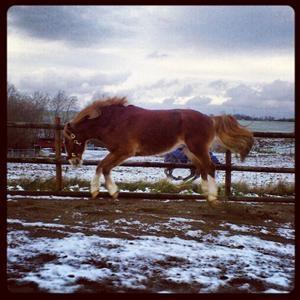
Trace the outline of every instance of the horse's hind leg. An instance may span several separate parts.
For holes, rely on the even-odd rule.
[[[215,166],[211,160],[209,154],[208,150],[200,146],[195,149],[192,147],[188,147],[188,149],[185,149],[185,153],[195,166],[196,168],[196,172],[201,175],[202,180],[201,183],[201,187],[203,192],[207,197],[207,199],[210,204],[214,204],[217,202],[218,194],[218,189],[215,180]]]

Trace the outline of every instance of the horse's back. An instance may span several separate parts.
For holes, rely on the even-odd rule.
[[[135,106],[131,105],[127,107],[128,117],[134,119],[135,127],[138,123],[144,130],[158,131],[166,134],[169,132],[173,134],[175,133],[178,135],[186,134],[187,132],[192,133],[197,133],[203,136],[209,134],[210,135],[213,130],[213,122],[212,118],[207,115],[195,110],[189,109],[152,109],[148,109],[142,108]]]
[[[174,120],[180,116],[181,118],[197,120],[198,123],[201,119],[204,123],[205,122],[211,123],[212,122],[211,118],[207,115],[198,111],[191,109],[147,109],[132,105],[130,105],[125,108],[127,108],[127,112],[131,114],[135,117],[142,116],[140,117],[152,118],[156,119],[157,117],[166,118],[175,118]]]
[[[181,109],[160,110],[156,110],[141,108],[137,106],[130,105],[125,112],[126,119],[133,119],[136,127],[137,124],[144,128],[144,129],[149,128],[159,128],[160,132],[163,126],[161,125],[169,127],[170,126],[180,128],[182,120],[181,113]]]

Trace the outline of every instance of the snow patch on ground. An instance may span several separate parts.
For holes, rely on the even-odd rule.
[[[261,292],[281,293],[293,290],[294,274],[294,262],[295,250],[293,244],[284,244],[252,236],[247,234],[247,226],[240,226],[229,223],[223,225],[224,230],[216,230],[206,235],[200,230],[188,230],[188,223],[193,220],[182,218],[170,218],[166,224],[158,223],[154,226],[173,226],[180,223],[181,230],[185,230],[187,239],[176,237],[168,237],[145,235],[138,236],[134,239],[112,238],[101,237],[97,234],[69,233],[65,232],[66,236],[61,238],[32,237],[25,228],[34,226],[52,228],[61,227],[56,224],[38,222],[30,223],[19,220],[9,220],[8,225],[20,224],[25,227],[21,230],[8,231],[8,271],[12,271],[18,265],[30,265],[38,256],[51,254],[55,259],[39,264],[39,268],[34,268],[29,272],[21,274],[21,280],[35,282],[44,291],[54,293],[72,293],[80,289],[82,279],[97,283],[109,280],[118,291],[125,289],[144,290],[148,280],[157,276],[174,284],[195,284],[199,286],[198,293],[215,292],[237,278],[246,278],[237,289],[251,291],[247,281],[255,280],[261,283],[264,287]],[[120,218],[116,223],[123,226],[143,226],[141,222]],[[95,224],[95,231],[105,229],[110,224],[105,220],[100,224]],[[158,287],[154,292],[172,292]],[[233,234],[224,228],[240,231]]]
[[[13,219],[8,219],[7,222],[7,224],[19,224],[23,226],[37,227],[56,228],[65,228],[65,225],[59,224],[48,223],[38,222],[27,222],[19,220]]]

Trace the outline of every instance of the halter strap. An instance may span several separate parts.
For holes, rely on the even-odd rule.
[[[76,139],[75,138],[73,142],[78,145],[81,145],[83,143],[81,142],[80,142]]]
[[[82,143],[83,142],[79,142],[76,138],[76,135],[73,133],[71,133],[70,136],[73,141],[73,143],[78,144],[76,145],[81,145]]]

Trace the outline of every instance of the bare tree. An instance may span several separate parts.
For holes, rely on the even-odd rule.
[[[47,94],[38,91],[33,93],[32,95],[27,95],[18,91],[13,84],[8,84],[7,90],[8,94],[8,102],[7,109],[8,121],[15,122],[47,122],[52,123],[55,116],[60,116],[62,124],[68,121],[77,109],[77,105],[78,101],[77,97],[69,96],[63,91],[58,91],[58,93],[52,97]],[[45,129],[23,129],[9,128],[7,132],[8,138],[8,147],[13,148],[24,148],[31,147],[36,139],[39,137],[52,138],[54,137],[54,131]]]
[[[66,123],[72,116],[72,112],[74,115],[74,111],[77,110],[77,105],[78,101],[77,97],[69,96],[68,97],[64,91],[58,91],[55,95],[46,99],[42,99],[44,100],[46,104],[46,108],[47,108],[44,114],[44,121],[47,122],[52,123],[55,117],[60,117],[61,121],[62,124]],[[48,130],[44,129],[42,132],[43,137],[48,138],[54,138],[54,131],[52,130]]]
[[[71,117],[72,112],[76,111],[78,108],[78,98],[73,96],[67,96],[65,92],[60,90],[55,96],[51,98],[49,105],[49,110],[55,115],[53,116],[58,116],[61,118],[61,122],[64,123],[68,121]]]
[[[43,117],[44,108],[42,103],[32,101],[32,97],[21,93],[16,89],[14,85],[8,84],[7,119],[8,121],[15,122],[41,122]],[[8,147],[13,148],[26,148],[32,146],[34,140],[37,133],[37,129],[23,129],[9,128],[7,131],[8,143]]]

